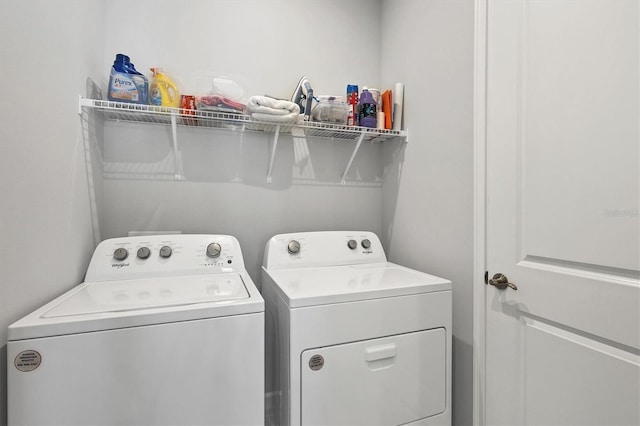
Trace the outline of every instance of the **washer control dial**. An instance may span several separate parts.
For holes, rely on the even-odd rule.
[[[113,256],[117,261],[121,261],[125,260],[128,256],[128,251],[124,248],[120,247],[115,250]]]
[[[291,240],[288,244],[287,248],[289,253],[292,254],[296,254],[300,252],[300,244],[299,242],[295,240]]]
[[[172,250],[170,246],[164,246],[160,249],[159,253],[160,257],[164,258],[168,258],[171,257],[172,253]]]
[[[140,247],[137,251],[137,257],[140,259],[148,259],[151,253],[150,249],[147,247]]]
[[[350,250],[351,248],[352,250],[357,248],[357,241],[353,239],[350,239],[347,244]]]
[[[365,239],[361,241],[361,244],[364,249],[369,249],[371,247],[371,243],[369,239]]]
[[[211,243],[207,246],[206,251],[206,255],[211,258],[216,258],[220,256],[221,252],[221,248],[220,244],[216,243]]]

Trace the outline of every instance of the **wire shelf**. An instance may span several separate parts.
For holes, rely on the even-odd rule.
[[[82,114],[84,108],[94,109],[101,112],[106,120],[142,123],[153,123],[170,125],[172,130],[173,151],[175,164],[175,181],[183,178],[178,152],[177,126],[224,129],[238,131],[264,132],[273,135],[272,139],[267,176],[267,182],[272,183],[272,173],[277,149],[278,139],[281,134],[290,134],[294,137],[310,137],[325,138],[349,141],[356,141],[355,146],[342,175],[341,182],[345,184],[347,174],[362,143],[367,142],[375,143],[395,138],[400,138],[406,143],[408,139],[408,131],[374,129],[363,127],[314,122],[280,123],[253,120],[248,114],[212,111],[193,110],[92,99],[80,97],[79,108],[79,114]]]
[[[259,131],[271,133],[289,134],[300,136],[350,140],[357,140],[363,135],[363,141],[375,143],[398,137],[406,139],[407,131],[373,129],[369,128],[336,124],[315,122],[279,123],[253,120],[250,115],[235,113],[174,108],[92,99],[80,98],[80,107],[94,108],[102,112],[106,120],[146,123],[171,124],[174,119],[176,125],[209,128],[225,129],[237,131]]]

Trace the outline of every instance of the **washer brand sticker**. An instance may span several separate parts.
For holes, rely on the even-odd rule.
[[[324,365],[324,358],[320,355],[315,355],[310,358],[309,362],[309,366],[311,370],[316,371],[321,369]]]
[[[40,353],[34,350],[26,350],[28,351],[23,351],[17,355],[14,361],[15,368],[23,372],[28,372],[32,371],[36,369],[40,366],[42,359]]]

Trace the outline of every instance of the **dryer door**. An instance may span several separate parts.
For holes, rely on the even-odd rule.
[[[301,355],[301,425],[396,425],[408,423],[444,412],[446,404],[446,332],[444,328],[433,329],[365,341],[307,350]]]

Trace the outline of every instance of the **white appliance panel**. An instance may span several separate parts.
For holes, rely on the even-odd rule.
[[[357,265],[277,270],[268,272],[278,285],[281,295],[291,308],[379,298],[448,290],[452,287],[450,281],[390,263],[377,263],[368,265]]]
[[[263,424],[264,379],[263,336],[264,318],[262,312],[244,315],[148,326],[12,342],[8,342],[9,425],[88,425],[92,424],[111,425],[252,425]],[[22,351],[38,351],[42,363],[33,371],[21,372],[14,365],[14,361]]]
[[[222,235],[177,234],[179,235],[151,235],[147,236],[114,238],[103,241],[96,247],[87,271],[85,281],[92,282],[168,276],[184,276],[217,273],[240,272],[245,270],[242,251],[237,239],[232,236]],[[148,256],[140,258],[137,253],[142,249],[148,250]],[[212,257],[206,254],[216,244],[217,253]],[[125,258],[115,258],[116,250],[121,251]]]
[[[213,274],[176,278],[157,278],[120,281],[95,282],[87,284],[79,291],[54,306],[42,315],[43,318],[60,317],[73,315],[96,314],[108,312],[127,311],[151,308],[174,306],[206,302],[217,302],[242,299],[247,299],[249,295],[240,276],[236,274]]]
[[[452,294],[450,281],[388,262],[377,236],[369,232],[335,231],[275,235],[267,244],[263,263],[262,284],[266,307],[267,345],[266,360],[267,420],[269,425],[285,426],[318,425],[398,424],[451,426],[451,377],[452,321],[451,308]],[[312,371],[320,374],[310,377],[309,362],[319,351],[330,360],[323,369]],[[382,368],[376,371],[365,370],[366,360]],[[385,386],[390,385],[398,389],[392,396]]]
[[[8,341],[19,340],[130,327],[244,314],[264,311],[264,301],[246,271],[232,278],[233,274],[204,274],[199,276],[158,278],[143,280],[107,281],[96,283],[83,283],[12,324],[8,329]],[[116,305],[107,306],[105,295],[95,288],[91,291],[98,294],[91,295],[85,288],[94,285],[106,287],[106,294],[116,289],[138,299],[142,296],[133,289],[151,292],[150,287],[160,287],[153,290],[161,299],[163,290],[170,290],[173,294],[167,298],[168,305],[143,305],[139,302],[127,308],[124,304],[118,310]],[[189,300],[193,303],[175,304]],[[224,277],[222,282],[218,281],[219,277]],[[250,297],[243,297],[247,292]],[[180,288],[184,282],[185,288]]]
[[[95,250],[86,275],[86,281],[9,326],[8,333],[8,418],[11,425],[256,425],[264,422],[264,301],[245,269],[239,244],[235,237],[220,235],[159,235],[104,240]]]
[[[446,408],[446,331],[442,328],[303,351],[301,358],[301,425],[358,425],[369,426],[398,425],[412,422],[442,413]]]
[[[360,264],[383,263],[387,261],[381,242],[375,233],[364,231],[323,231],[319,232],[305,232],[276,235],[268,241],[265,250],[263,265],[268,270],[299,268],[306,268],[322,266],[355,265]],[[297,251],[291,253],[289,244],[293,242],[297,243]],[[355,244],[352,249],[348,246],[350,242]]]

